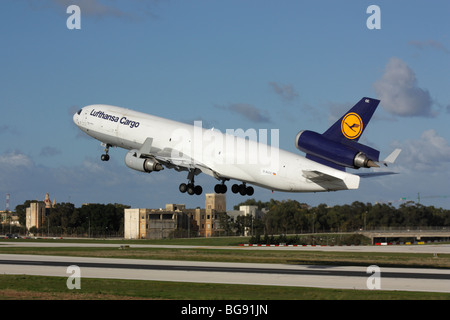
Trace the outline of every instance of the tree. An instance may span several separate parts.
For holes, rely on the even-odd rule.
[[[47,219],[49,219],[48,224],[56,232],[62,233],[66,233],[69,227],[73,227],[76,225],[71,223],[71,217],[75,210],[74,204],[70,203],[59,203],[55,205],[55,206],[51,208],[49,213]]]
[[[217,213],[218,220],[220,229],[221,229],[224,231],[225,235],[232,235],[233,230],[232,226],[231,217],[225,213]]]

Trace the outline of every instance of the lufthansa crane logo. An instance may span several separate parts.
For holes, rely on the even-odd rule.
[[[344,136],[349,139],[354,139],[358,138],[361,134],[363,130],[363,123],[361,118],[358,114],[354,113],[349,113],[344,116],[344,117],[341,123],[341,130]]]

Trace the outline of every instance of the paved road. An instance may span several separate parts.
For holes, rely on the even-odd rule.
[[[373,280],[374,275],[364,267],[317,266],[268,264],[201,262],[98,258],[0,254],[0,273],[7,274],[24,274],[69,277],[68,266],[73,265],[80,267],[81,278],[106,278],[193,282],[292,286],[355,289],[368,289],[367,283],[376,284]],[[450,270],[428,269],[380,268],[380,289],[387,290],[450,292]]]
[[[326,251],[349,252],[375,252],[398,253],[431,253],[450,254],[450,245],[401,245],[379,246],[314,246],[316,247],[308,246],[304,247],[300,246],[294,247],[268,247],[220,246],[201,246],[179,245],[160,245],[138,244],[130,244],[130,247],[137,248],[194,248],[220,249],[259,250],[286,250],[309,251]],[[0,241],[0,247],[109,247],[118,248],[122,244],[112,243],[76,243],[60,242],[56,241],[46,242],[33,241],[27,242],[11,242],[7,241],[3,242]],[[126,245],[125,241],[122,245]]]

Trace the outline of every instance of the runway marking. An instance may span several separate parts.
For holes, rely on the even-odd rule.
[[[360,271],[332,270],[318,270],[316,266],[310,266],[310,269],[294,269],[272,268],[248,267],[227,267],[223,266],[219,267],[211,266],[192,266],[162,265],[146,264],[119,263],[84,262],[76,261],[42,261],[20,260],[0,260],[0,265],[21,265],[38,266],[61,267],[66,267],[69,265],[77,265],[78,267],[93,268],[133,269],[142,270],[186,271],[201,272],[217,272],[240,273],[253,273],[302,275],[321,276],[361,277],[368,277],[367,272]],[[423,279],[450,280],[450,273],[443,273],[395,272],[382,272],[382,278],[414,279]]]

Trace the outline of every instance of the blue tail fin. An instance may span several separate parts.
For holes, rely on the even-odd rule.
[[[379,151],[370,147],[357,142],[363,133],[372,117],[372,116],[379,104],[380,100],[364,97],[337,121],[326,131],[321,135],[327,139],[340,144],[349,148],[355,152],[363,152],[370,159],[374,161],[379,161]],[[345,167],[340,163],[321,157],[310,152],[307,152],[307,158],[334,168],[345,171]]]
[[[323,136],[333,141],[344,142],[350,140],[355,142],[358,141],[368,124],[380,101],[380,100],[364,97],[356,104],[343,116],[330,127],[327,131],[323,133]]]

